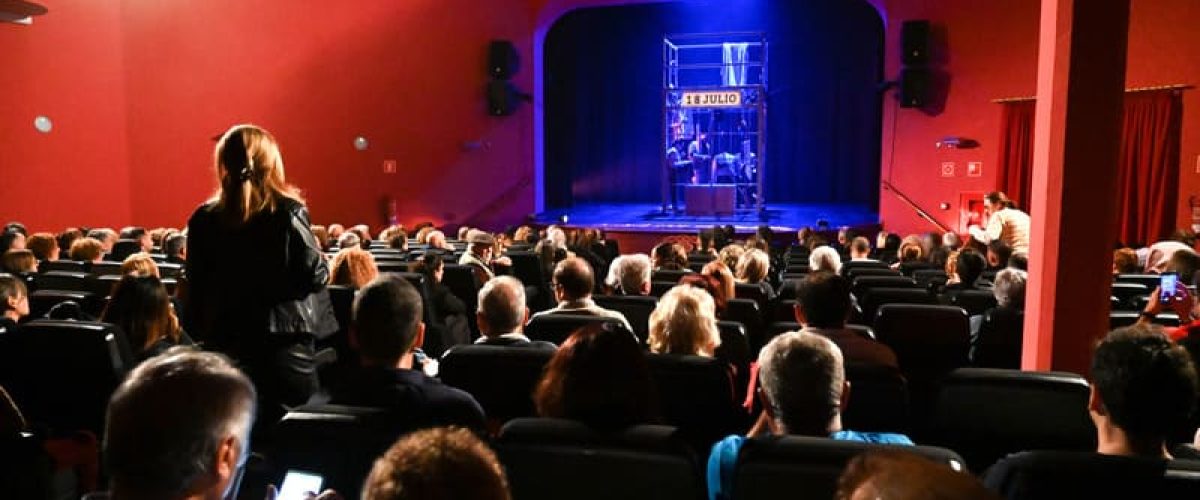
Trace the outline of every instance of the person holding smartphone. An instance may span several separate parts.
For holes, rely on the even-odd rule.
[[[1165,332],[1174,342],[1183,339],[1195,332],[1200,336],[1200,311],[1198,311],[1194,288],[1188,286],[1174,273],[1163,273],[1160,278],[1160,285],[1150,295],[1146,308],[1142,312],[1137,324],[1149,325],[1153,323],[1158,315],[1166,311],[1173,312],[1178,315],[1181,327],[1173,328],[1165,328]]]

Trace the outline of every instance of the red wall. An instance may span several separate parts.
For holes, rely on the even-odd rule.
[[[951,76],[943,111],[935,117],[917,109],[898,109],[890,93],[885,105],[882,139],[882,179],[891,183],[945,225],[957,229],[959,192],[992,190],[995,186],[1001,106],[989,102],[995,98],[1032,95],[1035,90],[1039,4],[1038,0],[945,0],[941,1],[887,0],[886,75],[894,78],[899,72],[899,33],[902,20],[929,19],[934,27],[937,66]],[[888,190],[881,191],[881,219],[886,230],[903,233],[934,230],[933,226],[923,220]],[[973,149],[939,149],[934,145],[946,136],[966,137],[979,141],[980,147]],[[969,161],[983,161],[983,176],[975,178],[965,176]],[[956,162],[955,177],[941,177],[942,162]],[[938,205],[944,202],[950,204],[950,210],[941,210]]]
[[[438,223],[463,221],[499,223],[532,212],[531,109],[527,106],[512,118],[488,118],[483,97],[488,40],[511,39],[522,45],[525,65],[516,82],[527,89],[532,81],[527,39],[532,31],[527,13],[513,2],[464,0],[378,0],[340,3],[310,0],[174,0],[170,2],[126,1],[122,18],[129,113],[131,180],[134,213],[145,225],[182,224],[192,209],[216,187],[211,165],[212,137],[236,122],[255,122],[273,131],[281,142],[289,179],[305,190],[315,222],[383,224],[382,197],[395,196],[404,223],[428,219]],[[359,134],[371,141],[367,152],[356,151],[351,144]],[[382,164],[390,158],[399,162],[397,174],[384,174]],[[481,144],[477,150],[463,147],[472,141]]]
[[[316,222],[382,222],[381,198],[394,195],[405,221],[474,222],[495,226],[515,222],[534,209],[535,106],[525,105],[514,117],[489,118],[482,107],[483,65],[487,40],[503,37],[517,42],[524,63],[516,81],[522,89],[533,90],[535,41],[558,16],[576,7],[624,3],[628,0],[367,0],[345,4],[302,0],[175,0],[171,2],[58,0],[32,26],[0,25],[4,64],[0,84],[0,220],[19,219],[40,230],[71,225],[178,225],[214,189],[210,139],[233,123],[251,121],[270,128],[282,142],[289,178],[306,191]],[[887,75],[898,74],[898,30],[903,19],[929,18],[942,33],[947,50],[940,66],[952,77],[944,111],[936,115],[884,106],[882,176],[949,226],[956,226],[958,192],[990,190],[995,186],[1000,110],[993,98],[1032,95],[1035,87],[1038,0],[874,0],[887,12]],[[1128,83],[1133,86],[1200,82],[1200,4],[1192,0],[1137,0],[1133,6]],[[1187,194],[1200,194],[1200,97],[1193,91],[1186,93],[1181,176],[1180,221],[1188,221]],[[881,196],[881,216],[887,229],[903,233],[932,229],[886,190]],[[936,150],[934,143],[945,135],[978,139],[982,147],[971,150]],[[38,114],[50,115],[56,126],[50,135],[35,133],[31,123]],[[965,178],[967,161],[983,161],[984,177]],[[956,177],[941,178],[939,168],[942,161],[957,162]],[[370,150],[359,153],[350,145],[357,134],[370,139]],[[382,161],[399,160],[399,174],[383,174]]]
[[[887,75],[899,73],[899,26],[904,19],[929,19],[945,36],[946,60],[942,66],[952,77],[944,112],[934,117],[917,110],[900,110],[892,129],[894,106],[885,107],[882,142],[884,180],[891,179],[894,185],[948,226],[957,227],[959,192],[984,191],[996,188],[1000,113],[1000,105],[991,103],[991,99],[1033,95],[1036,90],[1036,68],[1039,2],[1035,0],[886,0],[887,22]],[[1200,9],[1200,3],[1190,0],[1138,0],[1132,3],[1127,82],[1130,87],[1200,82]],[[1200,193],[1200,174],[1196,171],[1200,146],[1200,94],[1193,90],[1185,94],[1179,212],[1179,224],[1191,224],[1187,196]],[[881,192],[881,217],[887,230],[903,233],[932,230],[932,225],[925,223],[888,191]],[[946,136],[962,136],[979,140],[981,147],[969,150],[935,149],[935,141]],[[983,177],[977,178],[964,177],[967,161],[983,161]],[[956,162],[958,168],[953,178],[940,177],[940,164],[947,161]],[[887,160],[895,140],[895,163]],[[939,210],[941,202],[951,203],[950,210]]]
[[[30,26],[0,25],[5,67],[0,73],[0,141],[0,201],[0,217],[22,220],[36,229],[58,229],[69,224],[179,226],[216,185],[211,163],[212,138],[236,122],[255,122],[273,131],[282,144],[289,179],[304,190],[316,222],[383,224],[382,198],[395,196],[403,221],[471,222],[493,226],[517,220],[532,210],[532,108],[527,105],[511,118],[487,117],[483,95],[487,41],[513,39],[522,53],[523,67],[515,81],[523,90],[532,88],[532,13],[524,2],[460,0],[372,0],[341,4],[308,0],[174,0],[170,2],[65,0],[48,4],[52,11]],[[55,119],[54,134],[35,134],[31,121],[39,113]],[[361,153],[351,146],[357,135],[368,137],[371,148]],[[400,163],[397,174],[383,174],[383,162],[392,158]]]
[[[59,0],[50,5],[53,14],[40,17],[30,26],[0,23],[0,220],[21,220],[32,228],[58,230],[69,225],[126,225],[131,217],[128,161],[124,123],[126,108],[121,87],[123,77],[120,46],[120,11],[109,3],[90,0]],[[39,115],[48,116],[54,124],[51,134],[36,132],[33,121]]]

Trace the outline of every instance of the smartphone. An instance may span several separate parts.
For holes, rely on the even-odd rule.
[[[296,470],[289,470],[286,475],[278,493],[277,500],[304,500],[307,493],[311,492],[315,494],[320,494],[323,483],[323,476],[314,473]]]
[[[1178,275],[1174,273],[1165,273],[1160,276],[1160,283],[1159,287],[1160,291],[1160,301],[1167,302],[1173,299],[1175,296],[1178,280]]]

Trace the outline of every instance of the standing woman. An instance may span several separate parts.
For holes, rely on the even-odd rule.
[[[985,245],[994,240],[1001,240],[1010,247],[1013,252],[1029,252],[1030,219],[1029,215],[1017,209],[1014,202],[1001,192],[991,192],[984,196],[984,205],[985,211],[988,216],[986,227],[970,226],[969,231],[972,237]]]
[[[311,228],[309,214],[297,189],[286,183],[281,155],[273,135],[254,125],[236,125],[223,134],[215,148],[214,159],[219,187],[215,197],[198,208],[189,220],[186,272],[189,282],[187,311],[189,316],[188,330],[205,342],[207,348],[228,354],[245,370],[258,388],[260,421],[271,422],[284,413],[283,405],[302,405],[317,388],[314,358],[314,339],[337,330],[325,287],[330,272]]]

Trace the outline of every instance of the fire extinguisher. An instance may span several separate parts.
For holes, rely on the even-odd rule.
[[[396,199],[391,196],[384,196],[384,217],[388,227],[399,225],[398,216],[398,205]]]

